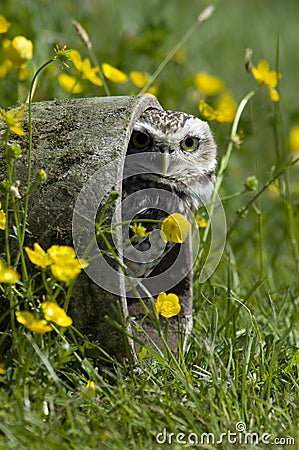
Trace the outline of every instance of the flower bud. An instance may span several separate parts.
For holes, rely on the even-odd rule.
[[[258,187],[258,181],[256,177],[254,176],[249,176],[244,183],[245,189],[248,191],[255,191]]]
[[[21,149],[20,145],[16,144],[8,144],[6,148],[5,154],[6,162],[9,163],[15,160],[21,156]]]
[[[39,169],[36,175],[35,182],[36,184],[40,184],[46,181],[47,179],[47,174],[44,169],[40,169],[40,171]]]

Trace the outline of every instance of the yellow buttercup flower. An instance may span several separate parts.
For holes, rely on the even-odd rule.
[[[131,226],[130,227],[133,232],[135,238],[144,237],[148,236],[151,233],[147,231],[146,227],[145,227],[140,223],[135,223]]]
[[[58,279],[58,280],[66,283],[67,284],[71,283],[80,273],[82,268],[78,260],[74,259],[69,261],[65,264],[62,262],[54,264],[51,266],[51,270],[54,277]]]
[[[199,90],[206,96],[213,96],[221,92],[224,88],[224,84],[222,80],[220,78],[212,76],[204,72],[199,72],[194,78],[194,82],[198,90]]]
[[[208,104],[207,104],[202,98],[199,103],[199,111],[200,113],[205,119],[210,120],[216,120],[217,116],[217,112]]]
[[[67,327],[71,325],[72,324],[72,320],[66,313],[63,308],[59,307],[56,303],[52,302],[48,301],[50,302],[46,302],[42,303],[41,307],[44,314],[45,320],[53,322],[60,326]]]
[[[54,263],[62,263],[66,262],[75,258],[76,256],[75,250],[72,247],[66,246],[53,245],[48,249],[48,253],[51,257],[53,259]]]
[[[72,247],[55,245],[51,247],[45,252],[39,244],[35,242],[33,250],[25,246],[25,250],[31,262],[37,266],[43,269],[50,267],[51,271],[55,278],[68,284],[78,276],[82,269],[88,266],[88,263],[84,260],[77,260],[75,251]]]
[[[98,67],[91,67],[91,65],[89,69],[85,68],[84,73],[86,79],[95,85],[99,87],[103,86],[103,82],[101,78],[97,75],[98,69]],[[90,63],[88,59],[89,65]]]
[[[0,15],[0,34],[6,33],[9,28],[11,24],[11,23],[7,21],[5,17],[2,15]]]
[[[88,380],[87,384],[86,385],[86,391],[89,396],[93,398],[97,397],[96,396],[96,386],[94,381]]]
[[[8,110],[2,109],[0,109],[0,120],[4,122],[11,132],[12,132],[20,136],[24,136],[24,132],[20,120],[23,117],[25,106],[26,105],[22,104],[19,110],[13,109]]]
[[[293,126],[290,131],[288,137],[288,145],[289,151],[293,153],[298,152],[299,152],[299,125],[295,125],[297,126]]]
[[[84,78],[88,80],[94,84],[100,87],[103,85],[103,81],[101,79],[97,74],[99,71],[99,67],[92,67],[89,58],[85,58],[83,61],[80,54],[77,50],[71,50],[70,55],[72,61],[75,67],[80,74],[81,77]]]
[[[77,77],[72,76],[65,73],[61,73],[58,77],[58,82],[63,89],[67,92],[69,93],[76,94],[80,93],[83,91],[83,87],[81,83],[79,81]]]
[[[219,122],[232,122],[234,119],[236,112],[237,108],[237,105],[231,95],[227,94],[222,96],[218,104],[217,111],[217,119],[215,119]]]
[[[107,63],[103,63],[101,66],[104,76],[111,81],[117,83],[124,83],[128,81],[128,78],[126,74],[118,69]]]
[[[20,67],[27,62],[32,59],[33,47],[32,42],[23,36],[17,36],[11,40],[6,39],[3,43],[3,49],[5,57],[12,62],[13,66]]]
[[[38,243],[34,243],[34,250],[31,249],[25,246],[25,250],[30,261],[37,266],[44,269],[53,263],[52,259],[47,252],[46,253]]]
[[[177,295],[172,293],[166,294],[165,292],[161,292],[158,296],[155,304],[156,310],[157,312],[166,318],[170,318],[180,313],[181,307],[179,303],[179,299]]]
[[[41,320],[35,318],[35,316],[31,313],[27,311],[17,311],[16,314],[17,321],[23,325],[29,330],[35,333],[40,334],[44,334],[53,330],[51,326],[49,325],[45,319],[41,319]]]
[[[181,243],[185,241],[190,230],[191,226],[189,222],[185,219],[183,215],[178,213],[174,213],[165,218],[162,223],[160,232],[162,240],[165,242],[169,242],[170,241],[176,243]]]
[[[150,77],[149,73],[145,72],[137,71],[131,71],[129,75],[131,80],[135,86],[141,89],[142,88],[146,85],[149,80]]]
[[[6,216],[5,212],[1,209],[1,202],[0,204],[0,229],[5,230],[6,226]]]
[[[18,273],[14,268],[9,267],[7,268],[0,260],[0,283],[4,283],[13,284],[17,282],[20,278],[19,274]]]
[[[88,266],[88,263],[84,260],[77,260],[75,250],[71,247],[67,246],[63,246],[53,245],[47,252],[50,257],[52,258],[53,262],[51,266],[51,271],[55,278],[68,284],[74,280],[78,276],[82,269]]]
[[[221,123],[229,123],[233,121],[236,113],[237,107],[236,103],[230,94],[224,94],[221,98],[215,110],[202,99],[200,100],[199,105],[199,111],[202,115],[204,117],[208,120],[215,120]]]
[[[203,228],[207,227],[207,222],[198,212],[195,216],[195,220],[199,228]]]
[[[272,101],[277,102],[279,99],[279,94],[275,88],[277,86],[278,82],[282,75],[276,71],[270,71],[268,62],[264,60],[260,60],[257,66],[258,67],[252,66],[252,73],[254,77],[258,82],[259,84],[267,86],[269,90],[270,96]]]
[[[3,379],[3,376],[1,375],[5,375],[7,372],[5,365],[5,363],[1,362],[0,365],[0,381],[4,380]]]
[[[0,230],[5,230],[6,226],[6,217],[5,213],[1,208],[0,211]]]

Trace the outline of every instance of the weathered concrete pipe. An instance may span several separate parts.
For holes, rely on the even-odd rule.
[[[157,100],[149,96],[140,97],[122,96],[118,97],[102,97],[40,102],[32,105],[33,136],[32,171],[32,179],[40,168],[47,172],[47,180],[30,197],[26,246],[38,242],[45,250],[54,244],[75,246],[76,251],[82,247],[80,240],[85,236],[85,228],[89,226],[90,218],[94,219],[109,196],[111,190],[121,193],[122,187],[122,176],[127,149],[134,123],[148,107],[162,108]],[[116,288],[109,289],[109,272],[94,274],[95,264],[80,274],[75,284],[68,312],[77,328],[92,340],[96,340],[110,354],[122,359],[125,354],[124,334],[119,331],[106,320],[106,315],[118,321],[117,310],[121,309],[125,321],[132,316],[138,321],[143,314],[139,303],[127,301],[125,283],[118,263],[110,257],[109,263],[113,269],[113,283]],[[192,312],[192,271],[190,271],[181,283],[181,321],[187,325],[186,334],[190,332]],[[28,133],[24,138],[16,140],[22,145],[22,156],[17,163],[17,168],[21,194],[25,185],[27,174],[27,161]],[[114,204],[106,210],[107,221],[121,222],[121,194]],[[177,332],[177,321],[170,319],[169,334],[170,345],[175,348]],[[154,340],[159,341],[157,331],[148,320],[144,324],[147,332]],[[0,159],[1,180],[6,178],[4,161]],[[122,242],[120,226],[113,241]],[[24,129],[28,131],[28,115],[25,114]],[[186,258],[191,259],[191,248]],[[131,351],[134,356],[134,350],[131,345]],[[92,211],[91,216],[86,211]]]

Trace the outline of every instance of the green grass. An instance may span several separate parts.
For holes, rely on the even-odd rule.
[[[212,18],[198,29],[184,46],[181,62],[170,62],[159,78],[160,87],[158,97],[163,107],[197,114],[199,95],[192,82],[194,74],[204,69],[223,79],[238,103],[247,92],[257,88],[257,83],[243,69],[244,48],[252,47],[254,64],[263,57],[283,75],[279,85],[281,100],[278,105],[271,102],[266,88],[259,89],[244,110],[238,130],[244,134],[242,144],[232,149],[219,194],[223,200],[229,232],[224,254],[216,271],[204,284],[199,284],[196,271],[194,285],[194,326],[185,358],[177,364],[166,358],[144,358],[136,368],[125,361],[105,363],[97,344],[53,332],[43,337],[13,327],[0,335],[0,351],[7,370],[0,384],[0,449],[87,449],[201,448],[214,449],[261,448],[298,449],[299,309],[298,165],[291,166],[287,142],[288,131],[299,119],[297,77],[297,21],[299,7],[296,1],[241,1],[216,1],[216,11]],[[96,58],[113,64],[127,73],[131,70],[146,70],[152,73],[187,30],[208,2],[189,1],[187,7],[179,1],[125,2],[98,3],[86,2],[51,2],[10,0],[5,2],[0,11],[13,24],[9,35],[23,34],[34,42],[34,58],[30,69],[32,73],[51,57],[56,41],[88,55],[70,22],[73,17],[85,26],[92,40]],[[27,97],[29,80],[18,84],[15,72],[0,80],[0,104],[6,108]],[[52,65],[39,78],[34,100],[68,97],[57,84],[58,65]],[[231,125],[211,122],[219,148],[219,162],[227,155]],[[244,192],[244,181],[253,174],[260,184],[257,190]],[[131,86],[110,85],[113,94],[130,93]],[[105,95],[102,91],[91,85],[81,95]],[[96,383],[96,394],[86,386],[89,379]],[[235,428],[246,425],[247,439]],[[265,439],[258,446],[251,442],[258,436]]]

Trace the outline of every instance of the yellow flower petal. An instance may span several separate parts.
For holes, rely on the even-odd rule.
[[[5,212],[1,209],[0,210],[0,228],[1,230],[5,230],[6,226],[6,217]],[[0,208],[1,208],[1,204],[0,203]]]
[[[63,246],[53,245],[47,252],[54,262],[51,266],[51,271],[55,278],[68,284],[76,278],[80,273],[82,269],[88,266],[88,263],[83,259],[77,260],[75,250],[71,247],[67,246]]]
[[[271,86],[269,89],[270,97],[273,102],[278,102],[280,97],[279,98],[279,94],[278,92],[275,88],[271,88]]]
[[[17,282],[20,278],[20,276],[16,270],[15,269],[10,267],[6,268],[2,262],[0,260],[0,283],[4,283],[13,284]]]
[[[0,15],[0,34],[6,33],[9,28],[11,24],[6,19],[3,15]]]
[[[58,77],[58,81],[60,85],[65,91],[69,93],[76,94],[80,93],[83,91],[83,87],[76,77],[69,75],[65,73],[61,73]]]
[[[126,74],[118,69],[107,63],[103,63],[102,66],[101,65],[104,76],[111,81],[117,83],[124,83],[128,81],[128,78]]]
[[[41,268],[45,268],[53,263],[53,261],[49,254],[44,251],[38,243],[34,243],[34,250],[29,249],[31,248],[25,247],[25,249],[26,253],[31,262],[37,266]]]
[[[53,330],[51,326],[47,323],[47,321],[43,319],[41,320],[35,319],[35,317],[32,313],[25,311],[17,311],[16,314],[17,321],[22,324],[28,329],[33,332],[40,334],[44,334]]]
[[[1,109],[0,112],[0,120],[2,120],[6,125],[9,129],[11,131],[20,136],[24,135],[24,132],[22,128],[22,124],[20,123],[20,119],[21,119],[24,113],[25,104],[22,104],[20,109],[19,110],[13,109],[6,111],[5,109]]]
[[[97,75],[97,73],[99,70],[99,68],[97,67],[90,67],[89,69],[85,69],[83,73],[86,79],[90,81],[92,83],[99,87],[103,86],[103,82],[101,78]]]
[[[267,76],[266,78],[266,82],[265,83],[269,88],[273,88],[277,86],[279,79],[281,78],[281,74],[275,71],[270,71]]]
[[[237,108],[237,104],[236,103],[230,94],[224,94],[221,98],[218,104],[216,109],[214,109],[203,100],[200,101],[199,106],[199,110],[202,115],[208,120],[216,120],[221,123],[231,123],[234,119]]]
[[[202,116],[208,120],[216,120],[217,115],[215,110],[202,99],[201,99],[199,103],[199,111]]]
[[[69,246],[65,246],[53,245],[47,251],[49,255],[50,255],[54,262],[59,262],[63,263],[68,260],[71,259],[75,258],[76,256],[75,250],[71,247]]]
[[[99,68],[97,67],[92,67],[89,58],[85,58],[83,61],[80,54],[77,50],[71,50],[70,55],[73,63],[78,72],[80,72],[83,78],[85,78],[94,84],[100,87],[103,85],[103,81],[101,79],[97,74],[99,72]]]
[[[26,65],[22,65],[19,69],[18,74],[18,78],[21,82],[22,81],[26,80],[27,77],[28,79],[29,73]]]
[[[25,108],[25,103],[22,103],[19,109],[20,110],[12,110],[14,115],[14,118],[18,120],[22,118],[24,114]]]
[[[288,137],[288,147],[290,152],[299,152],[299,125],[295,125],[297,126],[293,126],[290,131]]]
[[[201,216],[198,212],[195,216],[195,219],[197,224],[199,228],[205,228],[207,225],[207,221],[202,217]]]
[[[150,77],[150,76],[147,72],[135,71],[131,71],[129,75],[130,75],[130,78],[134,85],[139,88],[143,88],[147,83]]]
[[[59,264],[59,263],[51,265],[51,271],[54,277],[58,279],[58,280],[66,283],[67,285],[71,283],[80,273],[82,268],[77,259],[72,262],[68,262],[67,264]]]
[[[9,127],[10,131],[18,135],[19,136],[23,136],[25,134],[23,130],[22,126],[19,122],[18,124],[13,125]]]
[[[76,50],[71,50],[70,52],[70,56],[71,60],[73,63],[75,67],[78,71],[81,71],[82,63],[82,59],[80,53]]]
[[[82,63],[81,71],[82,71],[85,76],[86,72],[88,74],[92,68],[90,60],[87,58],[85,58]]]
[[[174,213],[165,218],[162,223],[161,228],[161,237],[164,242],[168,242],[170,241],[176,243],[181,243],[185,241],[190,230],[191,226],[189,222],[185,219],[183,215],[178,213]]]
[[[270,71],[268,61],[262,60],[258,63],[257,67],[253,66],[252,71],[253,76],[258,82],[260,84],[267,86],[269,89],[270,96],[272,101],[277,102],[279,99],[279,94],[274,88],[277,86],[278,82],[282,75],[276,71]]]
[[[4,363],[0,363],[0,375],[4,375],[8,372],[7,371],[5,367],[5,364]]]
[[[9,60],[5,59],[0,65],[0,79],[1,79],[5,78],[9,70],[12,66],[12,64]]]
[[[86,385],[86,389],[87,393],[91,396],[89,397],[95,398],[96,396],[96,386],[94,381],[88,380],[87,384]]]
[[[224,89],[224,85],[223,81],[219,78],[210,75],[204,72],[201,72],[194,76],[194,82],[196,86],[204,95],[209,96],[213,96],[217,94],[223,90]]]
[[[237,105],[233,98],[228,94],[226,94],[221,97],[216,110],[216,120],[221,123],[229,123],[233,121],[236,113],[237,107]]]
[[[158,313],[167,318],[173,317],[179,313],[181,309],[178,296],[175,294],[169,293],[171,294],[166,294],[165,292],[162,292],[158,295],[157,300],[155,306]]]
[[[257,66],[258,67],[252,66],[252,73],[254,77],[258,82],[263,83],[269,71],[269,66],[268,62],[264,60],[260,60]]]
[[[64,310],[64,309],[60,308],[56,303],[52,302],[44,302],[41,306],[46,320],[51,321],[55,323],[60,326],[67,327],[71,325],[72,323],[72,319],[68,316]]]
[[[32,42],[23,36],[17,36],[11,40],[6,40],[3,44],[3,50],[6,58],[11,61],[14,66],[19,67],[28,61],[32,59],[33,47]]]
[[[24,325],[26,325],[33,322],[35,319],[34,315],[32,313],[25,311],[17,311],[16,313],[16,317],[18,322]]]

